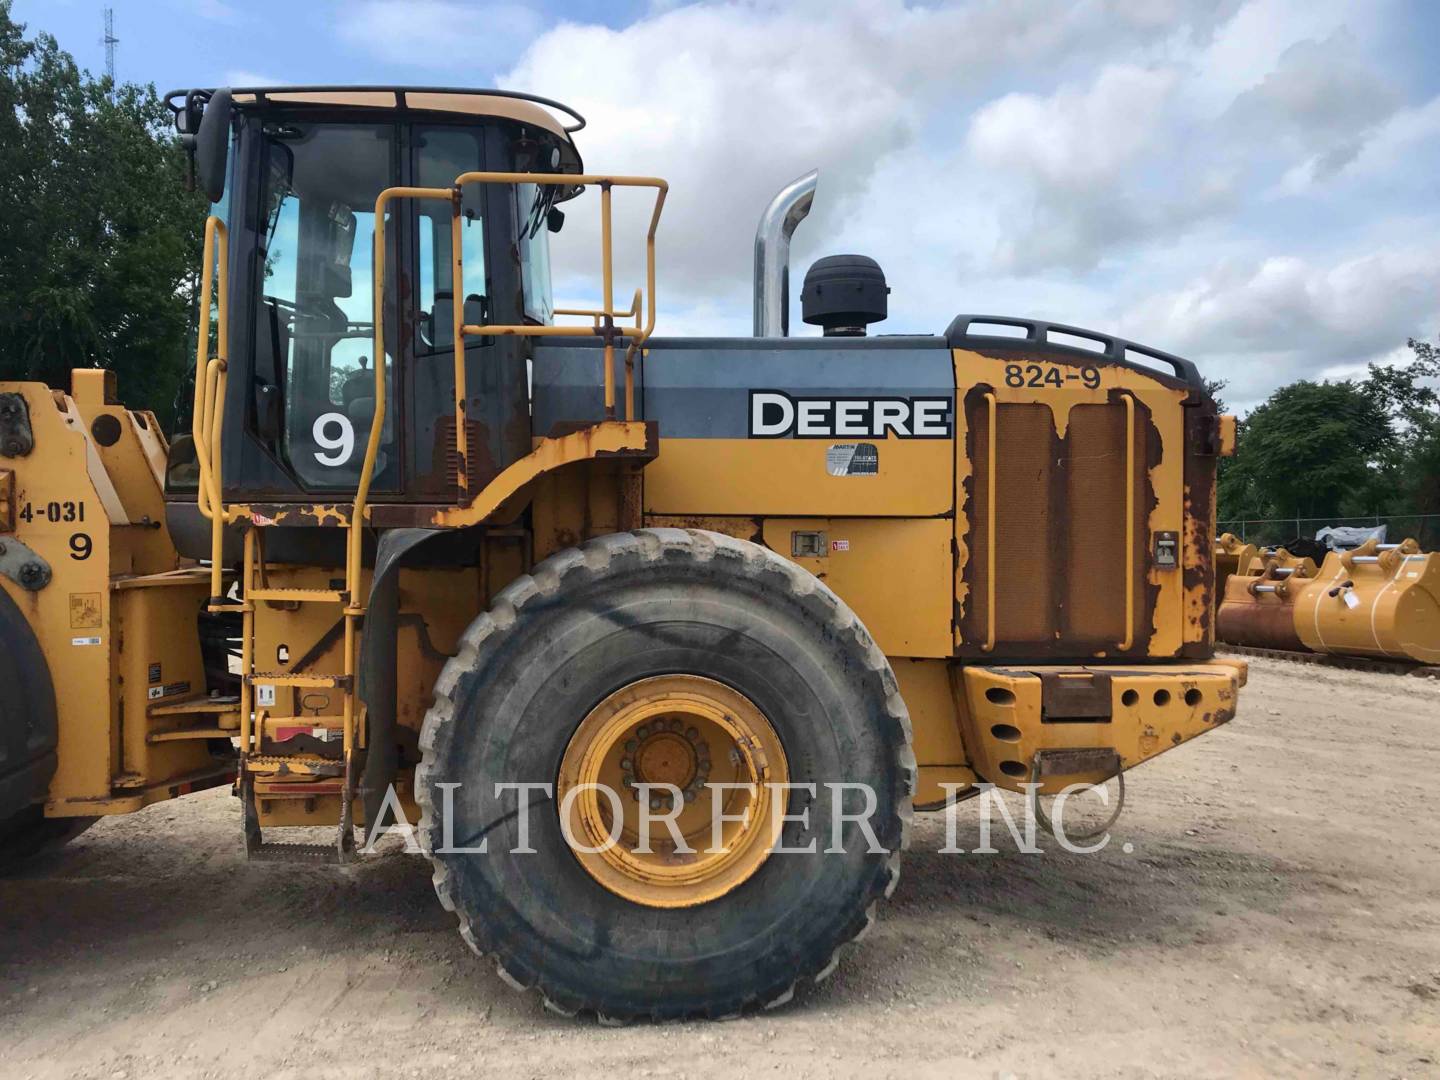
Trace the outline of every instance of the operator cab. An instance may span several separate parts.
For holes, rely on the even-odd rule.
[[[393,186],[449,188],[464,171],[581,173],[581,160],[571,137],[584,120],[554,101],[501,91],[294,87],[180,91],[167,97],[204,189],[228,231],[228,372],[223,422],[222,481],[226,502],[297,504],[347,502],[354,492],[375,412],[375,302],[372,279],[377,195]],[[453,332],[454,304],[463,304],[465,324],[549,324],[553,315],[547,235],[564,219],[552,206],[580,192],[568,185],[471,184],[463,189],[460,218],[453,231],[450,201],[403,198],[386,207],[383,319],[387,403],[371,487],[373,503],[439,504],[455,500],[458,483]],[[464,356],[467,415],[467,487],[473,492],[531,449],[526,337],[469,337]],[[194,447],[184,438],[173,448],[167,490],[176,537],[196,536],[199,556],[205,531],[194,504]],[[454,282],[453,237],[459,233],[464,281]]]

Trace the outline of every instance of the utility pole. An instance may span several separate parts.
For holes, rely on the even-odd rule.
[[[107,6],[104,10],[104,35],[101,42],[105,45],[106,63],[106,72],[111,84],[110,94],[113,101],[116,90],[115,47],[119,40],[114,34],[114,9]]]

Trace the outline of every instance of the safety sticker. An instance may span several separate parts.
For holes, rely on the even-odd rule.
[[[276,703],[276,689],[275,685],[261,684],[255,686],[256,705],[266,707],[273,707]]]
[[[70,628],[75,629],[85,629],[101,627],[101,598],[99,593],[69,593]]]
[[[873,443],[857,443],[855,444],[833,444],[826,450],[826,462],[827,472],[833,476],[878,476],[878,447]]]
[[[72,646],[97,646],[102,644],[102,637],[78,637],[72,638]]]
[[[847,539],[836,539],[831,541],[831,550],[835,552],[844,552],[850,550],[850,541]]]
[[[189,692],[191,684],[187,681],[182,681],[158,686],[148,687],[147,694],[149,700],[154,700]]]
[[[1360,599],[1351,591],[1348,590],[1343,593],[1343,598],[1344,602],[1348,608],[1353,609],[1360,607]]]
[[[162,665],[157,662],[148,664],[148,683],[153,684],[162,682]]]

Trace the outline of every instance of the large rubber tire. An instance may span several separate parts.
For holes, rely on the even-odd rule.
[[[0,710],[0,824],[8,822],[45,797],[58,762],[58,717],[55,692],[46,658],[23,610],[0,588]]]
[[[63,846],[84,832],[98,819],[93,817],[75,818],[45,818],[38,804],[0,822],[0,875],[30,859]]]
[[[548,1007],[564,1015],[593,1010],[602,1021],[727,1016],[788,1001],[799,979],[821,980],[835,968],[839,949],[871,925],[877,901],[894,890],[908,827],[915,771],[906,710],[889,664],[848,607],[818,579],[760,545],[699,530],[655,529],[606,536],[557,554],[504,589],[469,629],[436,684],[436,701],[424,723],[416,788],[423,814],[420,832],[440,899],[458,917],[461,933],[477,954],[493,957],[503,978],[518,989],[537,989]],[[536,793],[528,817],[532,854],[518,854],[516,793],[495,798],[495,782],[555,782],[566,744],[586,714],[611,692],[652,675],[698,674],[741,691],[762,711],[781,738],[792,782],[819,784],[807,824],[787,823],[782,842],[793,849],[817,838],[816,854],[771,854],[750,878],[720,898],[685,908],[653,908],[625,900],[597,882],[564,843],[557,806]],[[858,827],[845,823],[841,851],[831,855],[831,781],[870,783],[878,798],[872,825],[884,851],[872,852]],[[443,784],[454,784],[450,841],[456,848],[488,843],[487,855],[443,853]],[[805,796],[796,792],[789,813],[800,814]]]

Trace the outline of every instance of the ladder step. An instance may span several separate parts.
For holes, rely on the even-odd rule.
[[[342,860],[337,846],[324,844],[280,843],[273,842],[262,844],[248,852],[248,858],[253,861],[272,862],[290,862],[316,864],[340,863]]]
[[[253,755],[245,759],[245,772],[258,777],[277,777],[286,776],[302,777],[343,776],[344,768],[343,762],[311,754],[290,755]]]
[[[353,681],[353,676],[338,674],[266,672],[258,672],[252,675],[245,676],[245,682],[250,685],[262,684],[308,688],[333,688],[349,690]]]
[[[343,591],[324,589],[290,587],[272,588],[253,588],[248,591],[247,599],[257,601],[346,603],[349,595]]]
[[[150,733],[146,737],[147,744],[153,744],[177,741],[209,739],[229,739],[236,736],[239,728],[207,727],[185,728]]]

